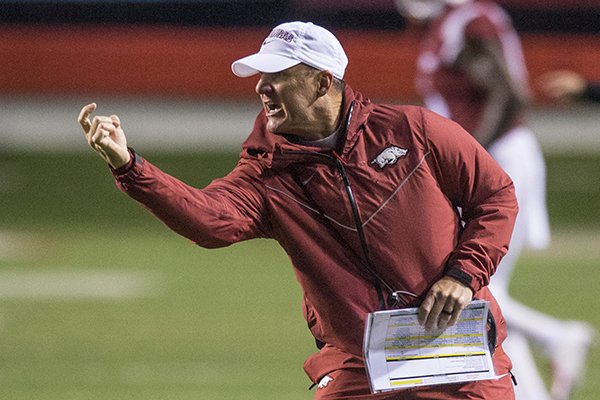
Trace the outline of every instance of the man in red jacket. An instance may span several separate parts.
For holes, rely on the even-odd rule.
[[[89,145],[110,165],[118,187],[147,208],[174,231],[205,247],[219,247],[254,238],[276,239],[290,257],[304,295],[305,318],[320,350],[305,362],[305,371],[317,386],[315,399],[513,399],[513,390],[509,375],[511,364],[501,345],[505,335],[505,324],[500,310],[486,285],[507,248],[518,209],[511,180],[472,137],[457,124],[419,107],[374,104],[343,81],[347,60],[344,49],[332,33],[311,23],[292,22],[278,25],[264,41],[259,52],[232,63],[233,73],[242,77],[259,74],[256,90],[264,106],[244,144],[238,165],[228,175],[201,189],[192,187],[163,172],[129,148],[117,115],[90,117],[97,107],[93,102],[82,109],[78,119]],[[493,364],[500,379],[408,389],[400,392],[371,395],[364,365],[362,342],[367,313],[394,307],[419,307],[419,321],[428,328],[452,326],[473,298],[489,300],[496,325]]]

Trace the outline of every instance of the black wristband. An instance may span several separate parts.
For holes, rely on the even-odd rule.
[[[447,271],[445,275],[454,279],[455,279],[460,282],[472,289],[473,289],[472,284],[472,277],[468,274],[462,270],[456,267],[452,267],[447,270]]]

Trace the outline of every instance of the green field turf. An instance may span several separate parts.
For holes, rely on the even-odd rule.
[[[216,250],[201,249],[173,234],[115,188],[105,167],[93,154],[0,154],[0,399],[20,400],[123,399],[267,399],[289,400],[313,398],[301,367],[304,360],[315,348],[301,315],[300,293],[286,255],[272,241],[258,240]],[[548,157],[549,203],[554,233],[553,248],[540,253],[527,253],[521,261],[512,286],[513,296],[534,307],[561,318],[584,319],[600,329],[598,286],[600,273],[600,155]],[[225,173],[235,164],[236,154],[189,154],[145,154],[149,159],[188,182],[200,186]],[[586,382],[573,400],[600,399],[600,350],[596,348],[591,355]],[[132,285],[120,287],[112,279],[120,279]],[[95,286],[116,291],[97,294]]]

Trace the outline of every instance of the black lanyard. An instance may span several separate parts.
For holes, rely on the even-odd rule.
[[[322,222],[326,227],[332,236],[344,247],[353,253],[363,266],[357,270],[361,278],[372,282],[377,292],[380,308],[382,310],[392,307],[397,307],[401,302],[400,296],[407,295],[414,297],[418,297],[411,292],[394,290],[392,286],[378,273],[371,260],[360,214],[354,194],[347,175],[343,160],[335,151],[331,151],[331,155],[320,153],[310,153],[329,164],[334,164],[337,170],[341,175],[347,198],[351,207],[354,223],[361,246],[362,253],[362,257],[359,255],[354,247],[349,245],[347,241],[343,238],[327,217],[322,209],[314,199],[304,183],[300,179],[296,166],[291,167],[293,179],[296,183],[303,191],[310,204],[318,213]],[[341,138],[345,140],[351,120],[354,104],[352,103],[348,112]],[[387,302],[383,292],[383,288],[387,291],[389,296]]]
[[[301,181],[299,177],[296,173],[292,173],[294,179],[298,186],[302,189],[312,208],[316,210],[320,218],[320,220],[335,240],[344,248],[351,252],[362,264],[362,268],[357,268],[356,271],[361,278],[372,282],[377,292],[379,303],[382,310],[387,308],[385,298],[383,294],[382,286],[384,286],[389,293],[393,293],[391,286],[380,277],[371,263],[362,225],[354,197],[350,186],[346,184],[348,181],[345,173],[345,169],[342,164],[343,173],[342,177],[354,216],[354,221],[364,257],[360,257],[355,248],[348,243],[340,234],[327,217],[321,207],[315,201],[305,185]]]

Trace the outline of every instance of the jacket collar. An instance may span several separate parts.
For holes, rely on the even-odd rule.
[[[330,158],[325,150],[297,144],[288,141],[284,136],[269,133],[266,128],[267,119],[263,109],[256,118],[252,131],[242,145],[241,158],[257,159],[268,168],[280,168],[292,163],[323,162]],[[360,135],[360,127],[365,123],[372,108],[372,103],[359,92],[353,90],[347,83],[344,90],[343,110],[343,116],[342,120],[346,125],[339,139],[338,150],[343,159],[350,152]]]

